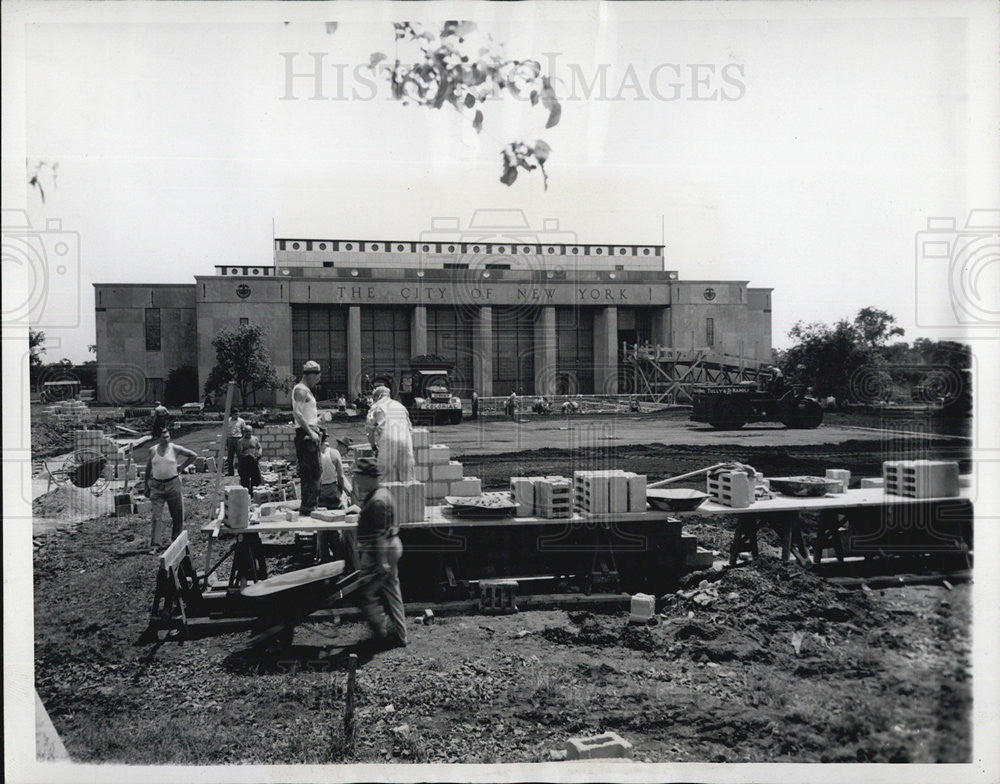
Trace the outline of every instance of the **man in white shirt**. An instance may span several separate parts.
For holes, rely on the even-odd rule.
[[[234,476],[234,461],[243,432],[243,427],[247,424],[239,415],[238,409],[233,408],[226,428],[227,440],[227,455],[226,468],[229,476]]]
[[[321,434],[318,417],[317,402],[312,390],[320,380],[321,368],[317,362],[310,360],[303,365],[302,379],[294,387],[292,393],[292,405],[293,417],[296,425],[295,444],[301,488],[300,516],[308,517],[317,506],[321,471],[319,457]]]

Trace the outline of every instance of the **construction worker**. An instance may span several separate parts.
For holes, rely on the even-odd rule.
[[[262,485],[263,481],[260,470],[259,463],[262,453],[262,449],[259,439],[253,435],[253,428],[248,424],[244,424],[242,431],[242,435],[237,448],[237,461],[240,484],[247,489],[252,499],[254,487]]]
[[[372,391],[374,399],[366,418],[366,433],[370,443],[376,452],[384,481],[412,481],[415,477],[415,464],[412,441],[412,425],[406,408],[399,402],[391,398],[389,389],[381,384]]]
[[[330,509],[340,509],[342,505],[342,497],[345,487],[345,480],[340,452],[328,443],[326,431],[321,428],[321,445],[319,454],[321,471],[318,500],[318,506]]]
[[[168,412],[167,408],[159,401],[156,401],[153,412],[151,433],[154,440],[159,438],[163,430],[167,426]]]
[[[296,425],[295,438],[295,446],[301,487],[300,516],[308,517],[317,506],[321,472],[319,458],[321,439],[316,398],[312,391],[320,379],[321,369],[317,362],[310,360],[303,364],[302,378],[294,387],[292,393],[292,403],[293,417]]]
[[[391,495],[381,484],[381,474],[378,461],[370,457],[361,457],[356,461],[353,476],[355,499],[361,508],[356,535],[362,584],[360,591],[361,606],[374,635],[368,644],[371,649],[382,650],[407,645],[405,614],[398,575],[397,565],[402,553]],[[388,612],[388,624],[384,618],[383,603]]]
[[[170,441],[170,430],[164,428],[161,432],[158,442],[151,448],[144,475],[145,495],[151,500],[151,528],[150,553],[155,552],[158,546],[165,546],[158,542],[157,530],[164,503],[166,503],[172,519],[172,530],[171,541],[177,538],[183,530],[184,510],[180,473],[197,458],[197,454],[191,450]],[[179,457],[187,458],[182,464],[178,465]]]
[[[479,409],[479,397],[476,391],[473,391],[471,397],[471,419],[478,419]]]
[[[239,415],[239,410],[233,407],[227,426],[227,455],[226,468],[228,476],[234,476],[234,458],[237,452],[239,442],[242,437],[243,427],[247,424]]]

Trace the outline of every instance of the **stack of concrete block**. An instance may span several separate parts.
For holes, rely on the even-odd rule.
[[[604,514],[634,512],[643,512],[646,508],[646,476],[617,469],[594,471],[574,471],[574,510],[585,514]]]
[[[98,429],[73,430],[74,450],[85,450],[101,454],[109,458],[113,458],[119,456],[119,448],[114,440],[104,435],[103,431]]]
[[[66,428],[83,424],[94,420],[95,416],[84,402],[80,400],[72,400],[58,401],[46,407],[43,411],[43,418],[45,422],[55,427]]]
[[[414,440],[415,478],[426,485],[426,503],[438,503],[448,496],[472,497],[482,494],[481,480],[476,477],[464,477],[462,464],[458,461],[451,460],[449,447],[442,444],[429,444],[429,431],[421,428],[413,430]]]
[[[960,491],[958,462],[952,461],[912,460],[910,461],[887,461],[883,463],[883,479],[885,493],[906,497],[921,498],[957,497]]]
[[[559,476],[547,476],[533,479],[535,499],[535,513],[542,518],[569,518],[571,514],[571,492],[572,486],[569,479]]]
[[[295,437],[295,428],[287,425],[266,425],[253,433],[260,439],[263,455],[270,459],[277,458],[292,460],[296,458],[294,441]]]
[[[374,457],[374,451],[369,443],[357,443],[349,446],[347,452],[347,459],[350,461],[355,461],[361,457]]]
[[[392,496],[396,525],[423,521],[425,517],[426,495],[426,484],[416,481],[408,481],[406,482],[388,482],[383,485]]]
[[[844,469],[827,469],[825,473],[826,478],[840,482],[840,487],[830,491],[835,494],[841,494],[846,493],[849,488],[850,476],[851,471]]]
[[[225,498],[225,525],[230,528],[238,529],[247,527],[249,520],[250,497],[247,489],[239,485],[229,485],[224,488]]]

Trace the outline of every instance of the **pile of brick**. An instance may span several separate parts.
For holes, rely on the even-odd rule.
[[[48,425],[64,429],[94,421],[95,416],[83,401],[74,399],[56,402],[43,409],[42,419]]]
[[[119,447],[113,439],[106,436],[101,429],[79,429],[73,431],[74,450],[85,450],[99,453],[110,459],[119,457]]]
[[[415,428],[412,433],[414,451],[416,480],[426,486],[425,503],[438,503],[448,496],[472,497],[482,494],[481,480],[476,477],[466,477],[461,462],[451,460],[449,446],[430,443],[430,432],[425,428]]]
[[[646,476],[621,470],[599,470],[595,471],[575,471],[573,478],[573,510],[585,514],[607,514],[646,511]]]

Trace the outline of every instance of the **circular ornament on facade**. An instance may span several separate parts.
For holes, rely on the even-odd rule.
[[[249,298],[252,292],[250,285],[245,284],[240,284],[236,289],[236,293],[239,298],[244,299]]]
[[[713,287],[708,287],[703,291],[703,295],[706,301],[713,301],[716,297],[716,293]]]

